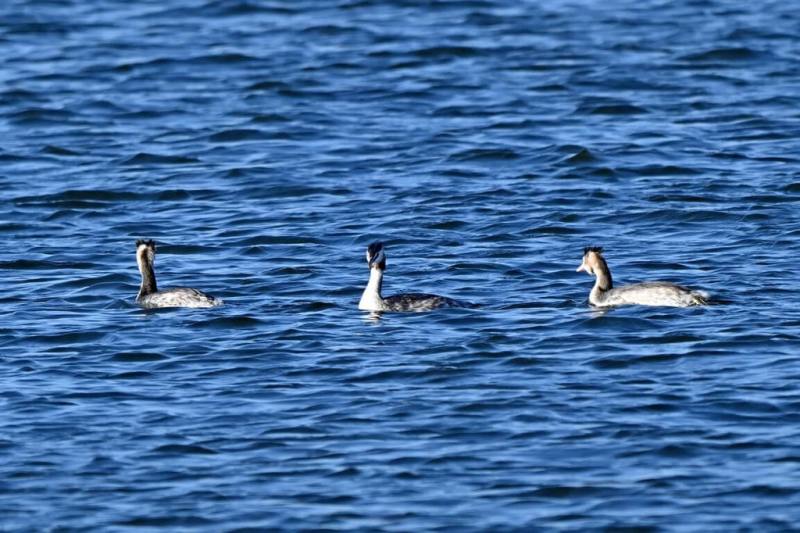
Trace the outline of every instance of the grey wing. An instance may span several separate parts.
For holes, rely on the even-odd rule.
[[[421,293],[407,293],[392,296],[385,298],[384,302],[389,310],[394,311],[423,311],[440,308],[449,307],[468,307],[468,304],[463,303],[453,299],[436,295]]]
[[[655,281],[653,282],[645,282],[624,286],[614,289],[616,298],[620,299],[624,303],[639,303],[647,305],[666,305],[685,306],[705,304],[707,296],[705,293],[694,291],[684,286],[670,282]]]
[[[676,292],[689,291],[684,287],[670,282],[655,281],[651,282],[643,282],[620,286],[612,289],[620,294],[641,292],[642,291],[667,292]]]
[[[141,300],[141,304],[149,307],[213,307],[223,304],[221,300],[196,289],[180,287],[178,288],[171,288],[151,294]]]

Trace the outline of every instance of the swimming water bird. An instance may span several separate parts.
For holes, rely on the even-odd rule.
[[[596,277],[595,283],[590,293],[589,301],[593,306],[604,307],[635,304],[653,306],[661,306],[684,307],[708,304],[709,295],[703,291],[695,291],[674,283],[657,281],[640,283],[614,288],[611,273],[603,255],[603,249],[599,247],[585,247],[581,265],[577,268],[577,272],[584,271]]]
[[[222,305],[223,301],[193,288],[172,288],[160,291],[158,290],[153,265],[155,259],[156,243],[152,240],[136,240],[137,249],[136,254],[137,262],[142,278],[140,289],[135,301],[145,308],[161,308],[178,307],[201,308],[212,307]]]
[[[370,278],[359,303],[359,310],[374,311],[416,312],[448,307],[471,307],[470,304],[441,296],[421,293],[409,293],[390,296],[385,298],[381,296],[382,281],[386,265],[386,257],[383,242],[374,242],[367,247],[366,256],[367,262],[370,269]]]

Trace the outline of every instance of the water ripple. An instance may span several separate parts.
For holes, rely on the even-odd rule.
[[[141,528],[235,530],[368,529],[373,530],[789,530],[797,523],[798,408],[797,213],[797,18],[790,3],[730,4],[708,1],[525,4],[503,0],[276,2],[201,0],[190,2],[86,2],[11,0],[0,5],[3,77],[0,98],[4,176],[0,190],[4,321],[0,331],[0,451],[0,529],[13,531]],[[708,290],[716,305],[698,309],[588,309],[591,278],[574,272],[588,244],[604,245],[617,284],[660,278]],[[364,248],[375,239],[387,244],[386,292],[429,291],[476,302],[480,307],[427,314],[362,315],[356,307],[367,277]],[[212,310],[142,311],[133,302],[140,281],[132,243],[139,238],[157,239],[159,286],[194,286],[224,298],[226,305]]]

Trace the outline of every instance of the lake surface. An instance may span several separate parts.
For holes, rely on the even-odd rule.
[[[508,531],[512,530],[783,531],[800,524],[800,274],[800,13],[792,2],[644,1],[229,1],[7,0],[0,7],[0,303],[0,529],[5,531],[266,530]],[[617,284],[660,279],[708,290],[723,303],[703,308],[624,308],[598,314],[587,305],[592,279],[576,271],[585,245],[603,245]],[[363,253],[372,240],[385,241],[388,261],[384,292],[426,291],[478,303],[480,308],[370,317],[356,308],[369,273]],[[151,237],[160,244],[156,266],[160,287],[194,286],[226,300],[219,309],[142,311],[133,302],[139,284],[134,241]]]

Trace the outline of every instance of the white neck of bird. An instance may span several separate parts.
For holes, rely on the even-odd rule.
[[[381,310],[383,306],[383,298],[381,297],[381,293],[383,273],[383,269],[377,268],[371,268],[369,280],[363,292],[359,305],[359,309],[372,311]]]

